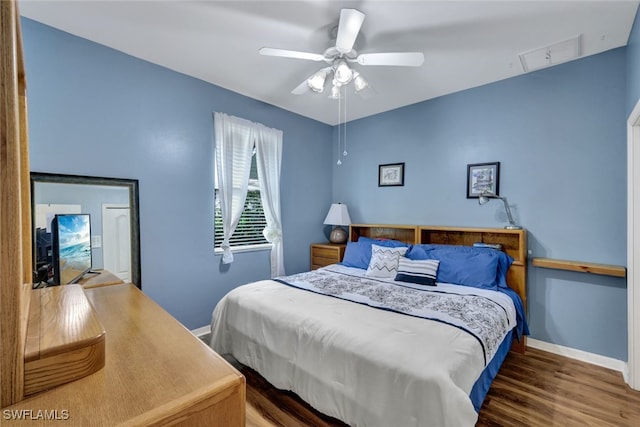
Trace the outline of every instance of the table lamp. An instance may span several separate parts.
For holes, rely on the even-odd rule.
[[[347,241],[347,232],[340,226],[347,226],[351,224],[349,213],[346,205],[337,203],[331,205],[330,209],[324,221],[324,225],[331,225],[335,226],[332,231],[329,239],[331,243],[342,244]]]

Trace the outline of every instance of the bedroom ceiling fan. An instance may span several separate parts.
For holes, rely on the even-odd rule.
[[[350,63],[355,63],[365,66],[406,66],[417,67],[422,65],[424,61],[424,56],[422,52],[398,52],[358,54],[353,47],[365,17],[365,14],[355,9],[342,9],[338,26],[335,46],[329,48],[322,54],[264,47],[258,51],[262,55],[327,62],[328,66],[317,71],[292,90],[292,94],[303,94],[310,89],[315,92],[323,93],[328,77],[332,76],[330,99],[341,99],[340,89],[353,81],[356,94],[360,93],[370,85],[361,74],[349,66]]]

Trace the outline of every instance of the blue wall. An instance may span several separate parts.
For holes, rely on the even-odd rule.
[[[221,265],[221,257],[213,254],[213,133],[212,112],[217,111],[241,117],[283,130],[284,138],[281,178],[284,245],[287,272],[294,273],[309,269],[309,243],[325,240],[322,223],[331,202],[331,127],[207,83],[146,62],[25,18],[22,20],[29,98],[30,163],[32,171],[139,179],[142,290],[190,329],[210,324],[212,309],[221,297],[236,285],[270,277],[269,251],[235,254],[236,261],[228,266]]]
[[[627,113],[630,114],[640,98],[640,9],[638,9],[635,18],[634,25],[631,32],[626,49],[627,49],[627,71],[628,93]]]
[[[501,161],[500,194],[508,197],[516,220],[527,229],[532,256],[626,265],[626,49],[622,48],[597,55],[348,123],[349,155],[340,166],[334,166],[334,199],[348,204],[352,218],[355,222],[503,227],[507,221],[502,204],[495,201],[480,207],[475,199],[466,199],[466,164]],[[529,266],[529,322],[533,338],[623,360],[627,359],[626,286],[624,279],[544,269]],[[378,164],[405,162],[405,187],[377,187]]]
[[[325,240],[320,225],[331,201],[347,203],[355,222],[398,223],[501,227],[507,221],[500,202],[481,206],[465,197],[467,163],[501,161],[501,194],[508,197],[516,218],[529,232],[529,244],[534,256],[626,265],[626,157],[625,124],[628,106],[640,97],[637,23],[628,47],[348,123],[349,155],[340,166],[335,165],[336,129],[25,19],[23,25],[29,87],[31,169],[38,171],[140,179],[142,277],[144,291],[191,329],[209,323],[211,309],[223,294],[237,285],[269,276],[268,251],[236,254],[236,263],[225,269],[213,253],[212,206],[212,111],[222,111],[282,129],[285,135],[282,180],[286,267],[289,274],[308,268],[309,242]],[[627,360],[625,280],[529,267],[529,319],[533,338],[620,359]],[[377,188],[379,163],[406,162],[405,187]]]

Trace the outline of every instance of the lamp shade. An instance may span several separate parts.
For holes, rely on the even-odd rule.
[[[324,225],[338,225],[343,226],[350,225],[351,222],[347,207],[345,204],[336,203],[332,204],[326,217],[324,221]]]

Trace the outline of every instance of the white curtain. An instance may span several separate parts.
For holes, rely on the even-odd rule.
[[[215,154],[217,173],[218,190],[220,200],[223,231],[223,240],[221,247],[224,251],[222,261],[226,264],[233,262],[233,255],[230,249],[229,240],[236,228],[244,207],[247,191],[255,136],[253,123],[246,120],[220,113],[214,113],[214,125],[216,150]]]
[[[285,276],[280,197],[280,177],[282,150],[283,132],[276,129],[268,128],[262,125],[258,125],[256,135],[256,142],[257,168],[260,187],[261,200],[267,225],[263,232],[267,241],[272,243],[271,260],[271,277]]]

